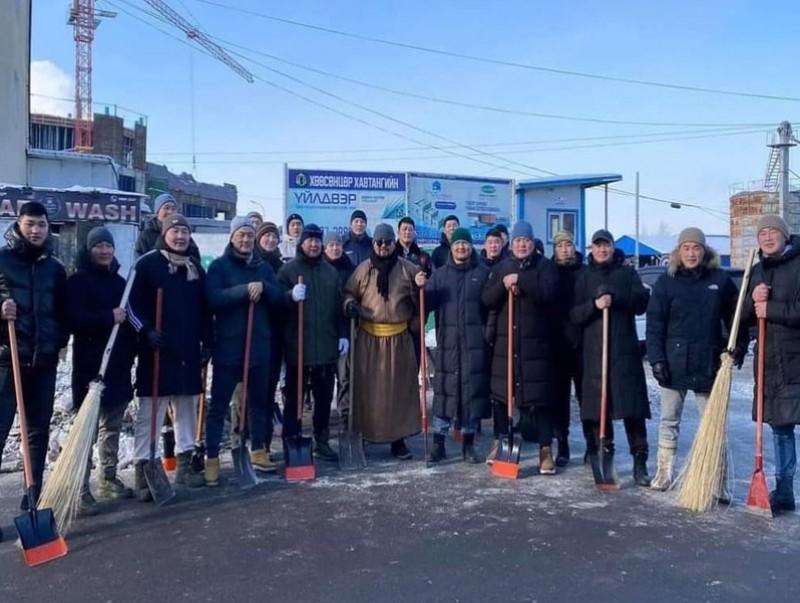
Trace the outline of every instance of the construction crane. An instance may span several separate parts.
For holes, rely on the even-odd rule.
[[[211,55],[226,65],[249,83],[254,83],[255,79],[253,75],[245,68],[228,54],[221,46],[212,41],[202,32],[185,19],[162,0],[146,0],[144,1],[171,23],[183,31],[190,40],[196,42],[200,45]]]
[[[78,152],[91,152],[93,148],[92,129],[93,110],[92,105],[92,45],[94,38],[94,32],[101,22],[101,18],[112,18],[116,16],[114,12],[103,10],[96,10],[94,6],[94,0],[73,0],[68,15],[67,23],[73,26],[75,46],[75,112],[73,146]]]

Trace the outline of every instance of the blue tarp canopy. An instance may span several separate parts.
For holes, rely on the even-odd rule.
[[[635,253],[635,239],[627,235],[624,235],[615,241],[615,247],[622,250],[626,256],[633,256]],[[669,253],[670,250],[662,251],[649,246],[640,239],[639,244],[639,254],[645,256],[660,256],[665,253]]]

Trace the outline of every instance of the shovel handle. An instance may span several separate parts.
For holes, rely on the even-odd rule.
[[[29,445],[27,423],[27,418],[22,388],[21,376],[15,325],[15,320],[7,320],[8,328],[9,341],[12,363],[12,368],[15,394],[20,431],[24,473],[26,489],[30,489],[34,484]]]
[[[350,318],[350,336],[349,359],[349,396],[348,401],[349,405],[348,420],[348,432],[352,433],[353,429],[354,390],[355,356],[356,328],[356,318]]]
[[[207,381],[207,372],[208,368],[206,364],[202,369],[201,374],[201,384],[202,388],[198,403],[195,439],[196,442],[200,442],[203,438],[203,434],[205,421],[205,410]]]
[[[757,343],[758,347],[756,389],[756,464],[764,464],[761,460],[763,457],[763,427],[765,376],[765,360],[766,352],[765,348],[766,340],[766,318],[758,318],[758,336]]]
[[[608,350],[609,328],[609,308],[607,307],[602,309],[602,339],[601,362],[601,382],[600,405],[600,423],[599,432],[601,441],[606,438],[607,404],[608,372]]]
[[[428,427],[427,406],[427,383],[428,379],[427,352],[425,342],[425,320],[426,314],[424,288],[419,288],[419,316],[420,338],[419,348],[420,358],[420,391],[419,391],[422,428],[424,434],[427,434]]]
[[[304,368],[303,364],[304,360],[304,300],[298,302],[298,338],[297,379],[297,417],[300,427],[300,431],[302,434],[303,398],[303,380]],[[298,284],[303,284],[303,278],[301,274],[298,278]]]
[[[157,422],[156,418],[158,406],[159,385],[160,375],[160,348],[156,348],[153,352],[153,366],[151,398],[150,439],[150,460],[155,460],[156,436]],[[155,317],[155,330],[160,334],[162,327],[163,301],[163,288],[158,288],[156,294]]]
[[[244,354],[244,362],[241,399],[239,413],[239,432],[244,438],[244,432],[246,421],[246,414],[248,387],[248,382],[250,358],[252,338],[254,311],[255,304],[250,300],[248,308]]]
[[[509,420],[510,426],[513,415],[513,408],[514,386],[515,377],[514,372],[514,295],[513,288],[508,288],[508,304],[507,341],[507,414]]]

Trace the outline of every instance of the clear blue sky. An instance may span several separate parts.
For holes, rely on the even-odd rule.
[[[413,0],[372,2],[300,0],[279,3],[255,0],[212,0],[219,3],[325,27],[446,50],[568,70],[800,98],[797,58],[800,54],[800,2],[794,1],[757,2],[733,0],[649,2],[523,1],[506,2]],[[213,36],[327,72],[419,94],[524,111],[630,121],[750,124],[792,120],[800,131],[800,102],[694,93],[545,73],[434,55],[332,35],[214,7],[197,0],[167,0],[173,8]],[[256,208],[247,199],[259,201],[272,218],[281,219],[282,161],[298,167],[424,171],[523,178],[543,175],[495,157],[477,157],[502,169],[432,150],[396,150],[418,145],[345,118],[258,82],[249,85],[226,67],[195,50],[194,88],[197,177],[211,182],[231,182],[239,187],[241,212]],[[623,187],[633,191],[634,173],[640,171],[642,193],[727,210],[729,185],[765,176],[767,126],[746,134],[655,143],[566,149],[562,147],[620,142],[624,139],[538,144],[535,151],[508,153],[512,146],[485,149],[515,162],[560,173],[617,172],[624,175]],[[174,171],[191,171],[190,48],[123,13],[121,8],[156,23],[132,7],[152,10],[141,0],[97,0],[97,8],[119,11],[118,17],[99,26],[94,47],[94,99],[135,109],[148,117],[148,159],[166,164]],[[312,85],[460,143],[484,144],[695,131],[709,128],[601,124],[492,113],[403,97],[331,78],[251,55],[264,63]],[[52,62],[71,77],[75,64],[71,29],[64,24],[68,0],[34,0],[32,59]],[[240,58],[252,73],[367,121],[429,144],[449,144],[342,103]],[[689,224],[701,225],[709,232],[727,233],[727,222],[694,209],[677,209],[642,201],[642,227],[653,233],[662,221],[674,232]],[[611,195],[611,225],[614,233],[633,232],[633,199]],[[602,198],[600,193],[589,195],[588,229],[601,225]],[[278,153],[241,156],[219,154],[242,151]],[[384,149],[373,153],[341,153],[349,149]],[[664,134],[653,139],[683,137],[687,134]],[[180,37],[180,32],[162,23],[157,25]]]

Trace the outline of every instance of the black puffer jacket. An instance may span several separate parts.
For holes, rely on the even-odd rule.
[[[499,256],[495,258],[488,258],[485,249],[481,249],[481,259],[487,268],[491,269],[497,264],[501,262],[507,258],[510,254],[510,253],[507,247],[503,247]]]
[[[350,260],[355,267],[365,260],[369,258],[372,251],[372,238],[365,233],[360,237],[356,237],[351,231],[345,238],[343,242],[343,247],[344,253]]]
[[[419,267],[423,270],[427,277],[430,277],[433,270],[433,266],[431,256],[419,247],[416,242],[412,242],[408,249],[404,248],[399,242],[396,245],[395,252],[398,256],[407,260]]]
[[[105,347],[114,325],[113,309],[120,306],[126,282],[119,273],[119,264],[115,258],[110,268],[99,267],[92,263],[88,252],[84,250],[78,257],[76,272],[66,280],[66,301],[69,324],[73,334],[72,375],[73,391],[82,392],[98,374]],[[131,371],[136,351],[135,333],[129,323],[125,322],[120,325],[104,379],[103,402],[122,403],[132,399],[133,393]]]
[[[581,416],[583,420],[599,421],[600,412],[602,330],[602,312],[595,307],[595,299],[604,293],[611,293],[613,298],[609,314],[609,333],[608,352],[609,356],[608,393],[609,416],[615,420],[628,417],[649,418],[650,413],[644,372],[635,325],[635,316],[645,313],[650,295],[635,269],[624,265],[624,254],[617,248],[611,261],[598,265],[589,254],[588,268],[581,272],[575,284],[575,301],[570,315],[572,320],[582,328],[583,369]]]
[[[743,315],[743,325],[756,325],[756,320],[751,291],[758,285],[764,283],[771,287],[770,297],[767,303],[764,396],[764,421],[773,426],[800,424],[800,237],[792,236],[789,241],[790,246],[780,258],[761,258],[759,263],[754,266]],[[756,358],[753,363],[755,372],[760,351],[756,349]],[[756,414],[754,394],[753,419]]]
[[[276,277],[281,267],[283,266],[284,262],[279,248],[277,247],[272,251],[267,251],[259,245],[256,246],[256,251],[264,262],[271,267]]]
[[[431,255],[431,257],[434,269],[438,269],[446,264],[450,255],[450,243],[443,231],[440,236],[440,243],[434,250]]]
[[[518,272],[518,293],[514,310],[515,352],[515,396],[517,406],[521,408],[549,406],[552,402],[553,362],[552,330],[554,326],[552,318],[558,292],[558,277],[556,269],[550,260],[535,254],[524,260],[519,260],[512,256],[496,266],[491,272],[482,294],[483,304],[497,312],[497,319],[491,373],[491,395],[494,400],[506,402],[508,322],[508,294],[503,282],[503,276]]]
[[[284,298],[271,268],[263,262],[259,254],[253,253],[250,261],[242,257],[228,244],[223,255],[210,264],[206,282],[206,291],[209,306],[214,315],[214,365],[241,367],[244,362],[244,350],[249,302],[248,283],[261,281],[263,288],[261,297],[254,309],[249,367],[261,367],[270,364],[270,342],[273,335],[270,317],[275,308],[284,306]]]
[[[199,273],[199,278],[188,282],[186,268],[180,266],[175,273],[170,273],[170,264],[159,248],[164,244],[160,238],[156,250],[141,257],[137,264],[137,275],[133,286],[129,303],[129,320],[139,334],[136,386],[137,395],[149,397],[152,393],[153,367],[153,353],[146,341],[146,334],[155,327],[156,293],[159,288],[163,289],[162,332],[162,346],[160,350],[159,396],[196,395],[201,392],[201,369],[203,357],[208,356],[211,349],[211,315],[206,298],[206,275],[199,262],[192,258]]]
[[[303,360],[304,366],[322,365],[336,363],[338,356],[338,339],[344,337],[347,330],[342,309],[342,287],[337,270],[321,257],[310,259],[304,255],[302,249],[298,247],[297,255],[293,260],[283,266],[278,275],[278,284],[284,292],[287,307],[285,325],[285,356],[287,363],[296,366],[298,355],[298,319],[297,304],[291,300],[291,290],[298,282],[298,277],[302,276],[307,291],[304,306],[304,356]]]
[[[63,264],[51,254],[52,243],[49,237],[42,247],[34,247],[23,238],[15,222],[5,233],[6,246],[0,250],[0,300],[13,299],[17,306],[16,333],[21,364],[48,367],[57,365],[59,351],[68,341],[68,329],[65,304],[66,274]],[[4,322],[0,331],[0,365],[8,366],[11,362],[7,328]]]
[[[581,329],[570,318],[570,311],[573,305],[575,297],[575,286],[579,276],[586,268],[583,262],[583,255],[577,251],[572,262],[565,264],[555,263],[555,255],[552,260],[558,272],[559,278],[559,299],[556,307],[559,319],[559,330],[556,334],[557,348],[562,355],[568,358],[572,357],[571,351],[581,347]]]
[[[161,225],[156,216],[153,216],[142,225],[140,232],[135,245],[135,257],[139,257],[156,248],[158,242],[161,237]],[[200,261],[200,252],[194,240],[190,239],[188,252],[190,256]]]
[[[489,270],[478,261],[477,253],[473,253],[469,262],[461,265],[454,263],[452,259],[443,267],[435,272],[425,287],[426,306],[430,310],[438,310],[439,322],[436,333],[437,345],[434,355],[435,374],[433,380],[433,411],[436,416],[453,418],[460,417],[463,425],[475,419],[489,417],[489,347],[485,337],[485,323],[488,311],[482,301],[482,292],[489,275]]]
[[[355,267],[347,256],[343,254],[341,257],[336,260],[331,260],[325,255],[325,260],[336,269],[340,279],[340,283],[343,289],[355,269]]]
[[[738,294],[738,289],[727,272],[719,267],[719,257],[713,249],[707,248],[703,263],[695,270],[682,268],[678,252],[673,252],[667,273],[661,275],[654,285],[647,312],[646,336],[648,361],[652,364],[664,361],[669,369],[671,380],[666,386],[673,389],[709,392],[720,364],[720,355],[726,345],[722,328],[723,324],[730,326],[735,310]],[[747,329],[740,329],[742,346],[746,352]]]

